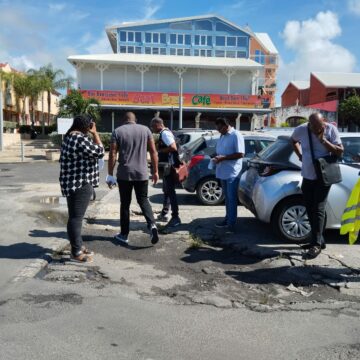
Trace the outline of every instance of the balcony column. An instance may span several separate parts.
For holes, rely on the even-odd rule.
[[[222,69],[222,71],[227,77],[228,82],[227,83],[227,94],[230,94],[231,84],[231,78],[236,72],[236,70],[227,68],[226,69]]]
[[[78,62],[74,64],[76,71],[77,84],[79,89],[80,89],[81,81],[81,71],[83,68],[85,64],[80,62]]]
[[[137,65],[135,66],[136,70],[140,72],[141,74],[141,92],[145,91],[144,90],[144,76],[145,72],[146,72],[151,68],[149,67],[151,66],[142,64],[143,65]]]
[[[183,128],[182,127],[183,113],[183,76],[182,76],[187,70],[187,68],[183,66],[175,66],[174,68],[173,66],[173,71],[177,73],[179,77],[179,129]]]
[[[252,73],[252,95],[257,95],[258,91],[259,74],[259,71],[257,70],[253,72]]]
[[[108,64],[104,64],[100,63],[98,64],[96,64],[95,67],[98,71],[99,69],[100,75],[100,90],[104,90],[103,81],[103,73],[107,68],[108,70],[109,65]]]
[[[200,122],[201,114],[203,113],[199,112],[198,112],[195,118],[195,128],[200,128]]]
[[[235,126],[236,130],[240,130],[240,120],[242,113],[238,113],[236,118],[235,121]]]

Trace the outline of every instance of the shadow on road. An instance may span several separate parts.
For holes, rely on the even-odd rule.
[[[45,248],[39,245],[22,242],[23,243],[18,243],[6,246],[0,245],[0,259],[33,259],[41,257],[45,253],[53,251],[49,248]]]

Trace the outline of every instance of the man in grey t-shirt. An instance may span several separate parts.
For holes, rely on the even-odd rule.
[[[121,232],[114,237],[122,243],[127,244],[128,240],[130,216],[130,208],[132,191],[134,188],[137,201],[142,211],[151,234],[151,242],[154,244],[158,242],[158,231],[156,226],[152,209],[148,197],[148,181],[147,150],[150,154],[153,168],[152,180],[155,185],[158,180],[158,157],[151,131],[147,127],[137,124],[135,114],[131,112],[127,112],[124,117],[124,121],[122,125],[115,129],[112,135],[108,166],[108,174],[112,178],[116,160],[117,152],[118,154],[117,183],[118,183],[120,196],[120,222]]]
[[[333,125],[326,122],[320,113],[314,113],[309,118],[309,123],[298,126],[294,131],[292,135],[294,150],[297,155],[302,162],[302,174],[303,180],[301,188],[311,228],[311,238],[310,243],[302,247],[309,250],[305,257],[310,259],[319,255],[322,249],[326,247],[323,233],[325,222],[325,208],[328,195],[331,187],[324,185],[322,181],[317,178],[312,158],[309,137],[309,128],[312,141],[315,159],[333,154],[339,157],[342,155],[343,149],[337,128]]]

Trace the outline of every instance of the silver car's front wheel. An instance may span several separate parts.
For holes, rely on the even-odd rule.
[[[273,219],[273,224],[275,228],[280,235],[287,240],[295,242],[302,242],[306,241],[310,238],[311,234],[311,227],[308,218],[305,206],[303,204],[301,198],[294,198],[290,199],[286,199],[283,203],[279,205],[274,214]]]
[[[198,185],[196,189],[197,195],[201,203],[205,205],[216,205],[220,204],[224,201],[224,197],[221,185],[220,184],[216,179],[211,178],[207,178],[207,179],[202,180]]]

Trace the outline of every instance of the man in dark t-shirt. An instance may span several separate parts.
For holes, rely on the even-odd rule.
[[[152,209],[148,197],[148,179],[147,152],[149,149],[153,168],[152,180],[155,185],[158,180],[158,157],[151,131],[147,127],[137,124],[135,114],[131,112],[127,112],[124,117],[123,124],[114,130],[112,137],[109,155],[108,170],[108,174],[112,179],[117,153],[118,157],[117,180],[120,196],[120,222],[121,232],[114,238],[124,244],[128,243],[129,226],[130,218],[130,209],[132,190],[135,189],[136,198],[139,205],[146,220],[151,236],[151,243],[156,244],[159,239]]]

